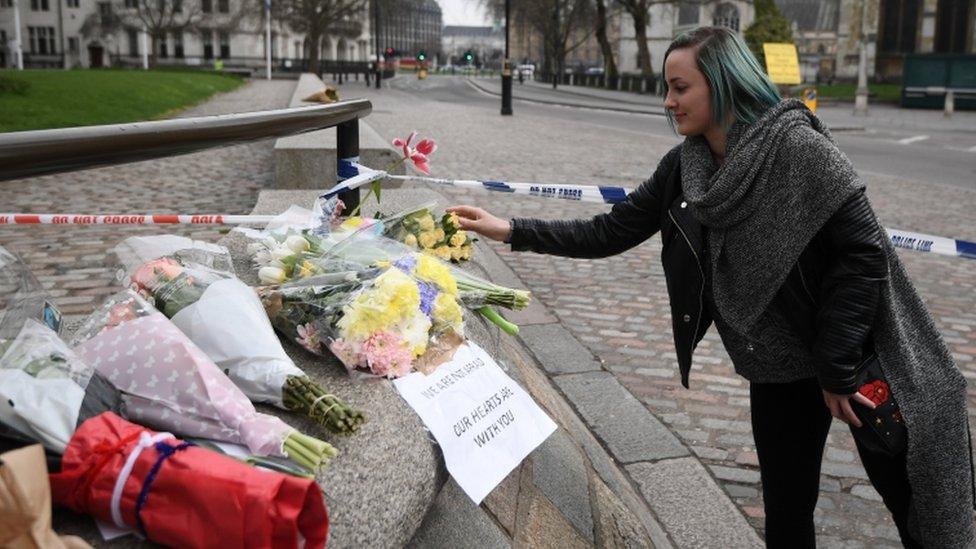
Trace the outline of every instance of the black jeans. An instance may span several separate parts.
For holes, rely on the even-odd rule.
[[[766,522],[765,530],[767,547],[811,548],[816,546],[813,516],[819,492],[821,462],[826,439],[832,418],[825,404],[821,390],[815,378],[795,382],[769,384],[751,383],[750,390],[752,425],[760,467]],[[855,439],[860,457],[870,480],[891,513],[905,547],[921,547],[908,533],[910,493],[904,454],[894,458],[866,451]]]

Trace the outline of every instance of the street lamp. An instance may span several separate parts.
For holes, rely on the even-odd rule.
[[[501,115],[512,115],[512,68],[510,60],[509,39],[510,17],[510,0],[505,0],[505,53],[502,70],[502,94]]]
[[[861,0],[862,8],[860,27],[859,59],[858,76],[858,82],[855,99],[854,114],[867,115],[868,103],[867,68],[867,22],[868,0]]]
[[[376,58],[374,67],[375,69],[375,88],[380,90],[381,86],[382,72],[380,66],[381,57],[380,42],[380,20],[379,7],[380,0],[373,0],[374,30],[375,48]]]

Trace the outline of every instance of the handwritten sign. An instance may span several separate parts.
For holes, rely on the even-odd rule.
[[[460,347],[451,361],[442,365],[429,377],[417,372],[393,381],[399,393],[418,414],[442,448],[447,468],[458,484],[477,505],[533,450],[543,442],[556,429],[556,425],[520,386],[506,374],[485,351],[471,341]]]
[[[793,84],[799,84],[802,82],[797,51],[795,44],[791,43],[764,43],[763,47],[766,63],[767,71],[773,83],[786,85]]]

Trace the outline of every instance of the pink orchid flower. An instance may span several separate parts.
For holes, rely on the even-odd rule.
[[[435,141],[431,139],[424,139],[418,142],[415,149],[409,146],[418,133],[412,131],[406,139],[397,138],[392,141],[393,146],[400,148],[403,154],[403,159],[412,161],[414,166],[417,170],[425,175],[430,175],[430,169],[428,163],[428,156],[434,152],[437,147]]]

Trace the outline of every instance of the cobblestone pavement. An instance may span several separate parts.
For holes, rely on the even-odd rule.
[[[504,244],[494,247],[528,287],[618,380],[679,436],[712,472],[756,528],[761,529],[763,518],[757,462],[749,421],[748,382],[736,375],[714,329],[709,331],[696,354],[691,391],[680,387],[672,342],[667,293],[659,260],[660,240],[655,237],[627,253],[602,260],[577,260],[510,252]],[[657,161],[679,138],[641,137],[591,125],[584,127],[538,115],[550,107],[521,107],[515,117],[499,117],[497,101],[461,105],[426,99],[423,92],[385,89],[379,92],[349,88],[345,96],[364,95],[374,100],[374,111],[367,121],[387,139],[414,130],[437,139],[440,147],[431,160],[436,177],[493,178],[521,181],[586,182],[635,186],[652,171]],[[835,421],[828,440],[816,519],[822,547],[898,547],[897,531],[863,471],[847,428]],[[967,378],[976,379],[976,261],[905,251],[901,256]],[[867,191],[884,225],[971,240],[976,239],[976,192],[869,174]],[[606,211],[606,206],[438,188],[455,201],[480,205],[501,216],[530,216],[548,218],[586,217]],[[976,383],[970,389],[970,415],[976,415]],[[440,79],[428,79],[425,89],[451,85]],[[399,81],[394,87],[417,88],[417,83]]]
[[[250,212],[260,190],[269,186],[273,181],[272,139],[253,143],[170,158],[70,173],[0,182],[0,202],[4,211],[39,213],[217,213],[240,214]],[[107,295],[120,289],[114,279],[115,267],[106,256],[108,251],[125,237],[147,234],[172,233],[214,242],[221,236],[219,228],[212,226],[157,227],[93,226],[0,226],[0,244],[19,254],[53,295],[63,314],[72,315],[87,314]],[[295,84],[293,80],[257,80],[237,90],[219,95],[204,103],[181,113],[180,117],[222,114],[286,107]]]

